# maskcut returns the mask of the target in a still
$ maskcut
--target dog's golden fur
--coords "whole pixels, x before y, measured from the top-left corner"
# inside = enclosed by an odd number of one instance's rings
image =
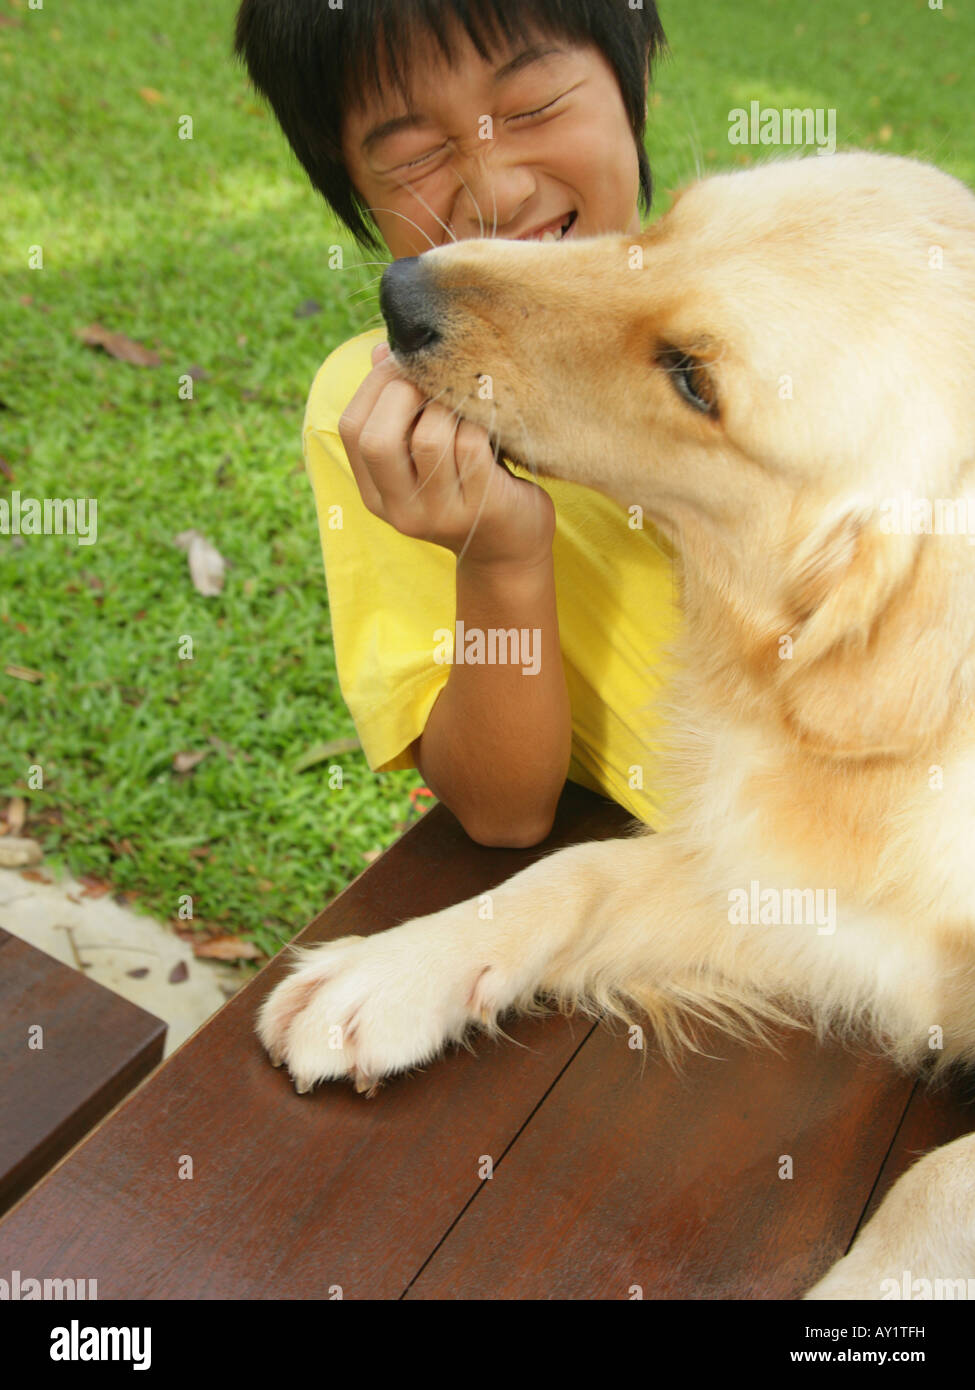
[[[422,259],[437,309],[438,341],[400,360],[414,383],[493,431],[506,450],[547,474],[589,485],[642,510],[676,545],[685,618],[665,782],[678,791],[668,833],[577,847],[544,859],[497,890],[492,923],[467,903],[363,941],[349,939],[304,953],[297,971],[268,998],[258,1026],[275,1060],[286,1061],[302,1089],[325,1077],[353,1075],[360,1086],[426,1060],[478,1019],[491,1028],[501,1012],[547,994],[565,1006],[648,1014],[665,1052],[693,1043],[696,1019],[753,1036],[786,1019],[880,1046],[902,1067],[975,1061],[975,551],[966,536],[893,534],[880,524],[885,500],[901,496],[975,500],[975,197],[959,183],[926,164],[857,153],[776,163],[692,185],[658,224],[639,238],[602,238],[555,246],[474,241],[436,249]],[[729,921],[729,895],[754,881],[764,889],[835,888],[836,930]],[[325,1045],[329,1025],[352,1025],[343,1047]],[[492,401],[475,388],[489,375]]]

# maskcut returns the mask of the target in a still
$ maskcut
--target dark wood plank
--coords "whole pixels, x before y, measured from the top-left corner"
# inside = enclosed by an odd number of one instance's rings
[[[807,1034],[792,1033],[781,1039],[782,1056],[713,1037],[709,1056],[690,1057],[681,1074],[649,1061],[643,1074],[624,1034],[600,1029],[593,1035],[520,1138],[411,1288],[408,1297],[429,1299],[628,1299],[634,1286],[653,1299],[764,1299],[797,1297],[843,1252],[869,1195],[911,1093],[912,1083],[880,1061],[816,1045]],[[793,1178],[779,1177],[782,1155],[792,1156]]]
[[[286,968],[280,957],[234,998],[0,1224],[0,1268],[18,1268],[34,1277],[81,1275],[98,1280],[99,1298],[324,1298],[338,1285],[346,1298],[396,1298],[478,1188],[479,1156],[504,1152],[590,1030],[581,1020],[524,1020],[507,1030],[522,1046],[478,1042],[475,1055],[459,1049],[421,1074],[394,1080],[370,1102],[342,1083],[298,1097],[283,1072],[270,1068],[252,1030],[257,1005]],[[473,845],[446,808],[435,807],[303,932],[302,941],[371,932],[483,892],[561,843],[619,834],[630,819],[617,807],[571,784],[563,794],[555,829],[546,844],[530,850],[491,850]],[[178,1177],[183,1155],[192,1159],[192,1179]]]
[[[0,1213],[13,1204],[162,1060],[166,1029],[164,1022],[36,948],[0,929]],[[43,1047],[29,1048],[30,1029],[41,1027]]]

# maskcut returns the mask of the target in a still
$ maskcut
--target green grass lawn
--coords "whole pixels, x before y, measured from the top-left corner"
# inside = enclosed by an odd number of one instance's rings
[[[241,933],[269,953],[301,928],[407,821],[415,773],[372,775],[359,751],[333,753],[299,771],[311,749],[355,734],[336,681],[318,531],[299,446],[303,403],[318,364],[335,345],[375,321],[375,272],[328,215],[229,55],[235,0],[102,0],[97,4],[0,0],[0,96],[4,161],[0,218],[0,496],[97,497],[99,543],[88,548],[67,537],[0,538],[0,794],[29,800],[28,832],[41,839],[51,863],[95,876],[162,917],[176,917],[180,895],[192,893],[199,924]],[[835,107],[839,143],[921,155],[975,185],[975,137],[966,87],[975,50],[975,12],[959,3],[932,12],[925,0],[852,7],[838,0],[673,1],[661,6],[673,53],[659,72],[648,140],[662,211],[672,190],[701,168],[732,167],[762,153],[728,143],[728,110],[746,105]],[[174,535],[192,526],[205,533],[230,563],[225,590],[215,599],[196,594]],[[76,331],[96,321],[157,351],[161,365],[138,368],[82,345]],[[190,773],[172,771],[177,752],[212,750]],[[329,271],[325,252],[335,242],[345,246],[346,272]],[[36,683],[5,674],[9,665],[43,673]],[[193,369],[193,400],[180,399],[179,378]],[[193,118],[193,139],[178,139],[178,120]],[[297,318],[295,309],[312,298],[322,312]],[[30,247],[42,247],[43,269],[29,269]],[[193,638],[193,661],[180,660],[179,641]],[[29,768],[40,766],[44,787],[28,787]],[[334,765],[343,767],[342,789],[329,786]]]

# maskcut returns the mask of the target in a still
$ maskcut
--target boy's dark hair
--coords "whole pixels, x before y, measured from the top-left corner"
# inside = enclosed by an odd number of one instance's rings
[[[667,43],[654,0],[643,0],[642,8],[631,8],[626,0],[347,0],[335,9],[325,0],[242,0],[237,16],[235,51],[245,62],[254,86],[270,103],[293,150],[317,190],[360,243],[379,250],[383,243],[345,168],[341,146],[343,112],[382,90],[377,54],[383,48],[394,84],[405,95],[405,75],[421,45],[436,41],[448,62],[452,59],[450,20],[458,21],[482,58],[489,61],[500,41],[528,40],[531,30],[598,47],[616,76],[639,156],[641,208],[648,211],[652,198],[652,179],[644,141],[647,70]]]

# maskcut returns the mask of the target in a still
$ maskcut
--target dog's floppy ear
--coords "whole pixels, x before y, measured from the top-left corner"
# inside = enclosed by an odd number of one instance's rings
[[[824,753],[847,757],[906,756],[932,742],[943,729],[959,697],[958,679],[972,658],[975,555],[964,538],[889,534],[878,529],[875,510],[854,502],[816,528],[797,553],[787,581],[787,608],[794,621],[792,658],[780,662],[779,684],[785,718],[802,742]]]
[[[806,666],[843,640],[864,641],[876,617],[916,560],[916,537],[883,535],[875,526],[875,511],[867,501],[848,500],[838,513],[824,517],[797,549],[786,574],[786,608],[797,630],[796,654]]]

